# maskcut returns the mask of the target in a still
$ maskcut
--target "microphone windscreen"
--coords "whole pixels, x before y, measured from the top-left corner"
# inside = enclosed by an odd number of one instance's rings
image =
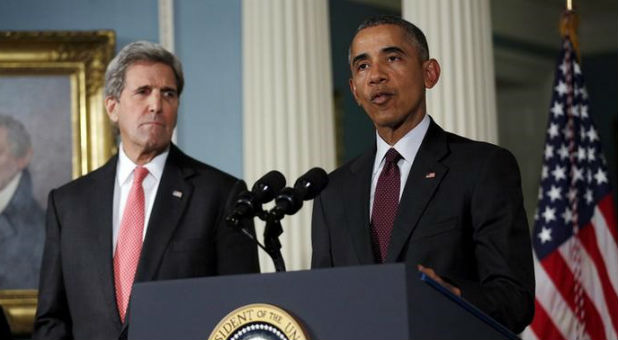
[[[265,203],[270,201],[285,187],[286,181],[284,176],[280,172],[276,170],[272,170],[263,176],[258,180],[256,182],[252,188],[252,192],[259,203]]]
[[[304,200],[309,200],[314,198],[325,188],[328,183],[328,176],[325,170],[318,167],[314,167],[308,171],[298,179],[295,183],[294,187],[299,193],[300,197]]]
[[[253,193],[246,190],[242,190],[238,195],[235,202],[231,212],[227,213],[226,220],[229,224],[236,226],[241,218],[251,217],[255,214],[256,208],[255,196]]]
[[[274,210],[280,213],[285,214],[291,215],[295,213],[302,207],[303,203],[302,197],[299,197],[298,191],[292,188],[287,187],[283,189],[275,199],[275,206]]]

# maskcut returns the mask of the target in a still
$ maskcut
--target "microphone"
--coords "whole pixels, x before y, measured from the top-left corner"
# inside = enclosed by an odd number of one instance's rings
[[[252,193],[254,194],[257,201],[263,204],[268,202],[275,198],[276,194],[284,187],[285,187],[286,181],[285,177],[277,170],[272,170],[259,179],[252,187]]]
[[[303,200],[309,200],[314,198],[325,188],[328,183],[328,175],[323,169],[316,167],[309,170],[296,181],[293,188],[287,187],[283,189],[275,199],[275,206],[271,211],[271,213],[280,218],[285,214],[290,215],[294,214],[303,206]]]
[[[303,200],[309,200],[314,198],[325,188],[329,181],[327,173],[323,169],[318,167],[314,167],[308,171],[302,176],[298,178],[294,185],[294,189],[298,191]]]
[[[254,216],[262,211],[261,205],[272,200],[275,196],[285,185],[286,181],[284,176],[278,171],[272,170],[257,180],[250,191],[245,190],[239,193],[231,213],[227,215],[226,220],[229,223],[233,225],[237,225],[240,219]]]

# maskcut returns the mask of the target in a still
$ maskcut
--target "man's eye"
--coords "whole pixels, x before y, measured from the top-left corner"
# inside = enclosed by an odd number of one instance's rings
[[[361,63],[363,64],[359,64],[357,67],[357,70],[366,70],[364,69],[368,68],[369,65],[365,63]]]
[[[168,91],[163,91],[163,95],[166,97],[171,98],[176,98],[177,96],[177,95],[176,91],[172,90],[166,90]]]
[[[394,61],[402,59],[400,57],[396,55],[391,55],[393,56],[388,56],[388,61]]]

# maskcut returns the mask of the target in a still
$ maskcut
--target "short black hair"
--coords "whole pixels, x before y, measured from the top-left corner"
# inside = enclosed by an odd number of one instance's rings
[[[422,62],[429,59],[429,50],[426,38],[423,32],[417,26],[402,18],[395,16],[383,15],[381,16],[377,16],[371,17],[365,20],[357,27],[355,35],[367,28],[383,25],[395,25],[401,27],[411,41],[412,45],[416,47],[418,55]],[[351,62],[351,44],[348,50],[348,61]]]

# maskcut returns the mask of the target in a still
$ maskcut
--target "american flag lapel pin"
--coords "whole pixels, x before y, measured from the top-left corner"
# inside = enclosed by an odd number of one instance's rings
[[[180,199],[181,197],[182,199],[182,195],[183,195],[181,191],[175,190],[174,190],[172,194],[175,197]]]
[[[425,178],[434,178],[436,176],[435,172],[428,172],[425,176]]]

